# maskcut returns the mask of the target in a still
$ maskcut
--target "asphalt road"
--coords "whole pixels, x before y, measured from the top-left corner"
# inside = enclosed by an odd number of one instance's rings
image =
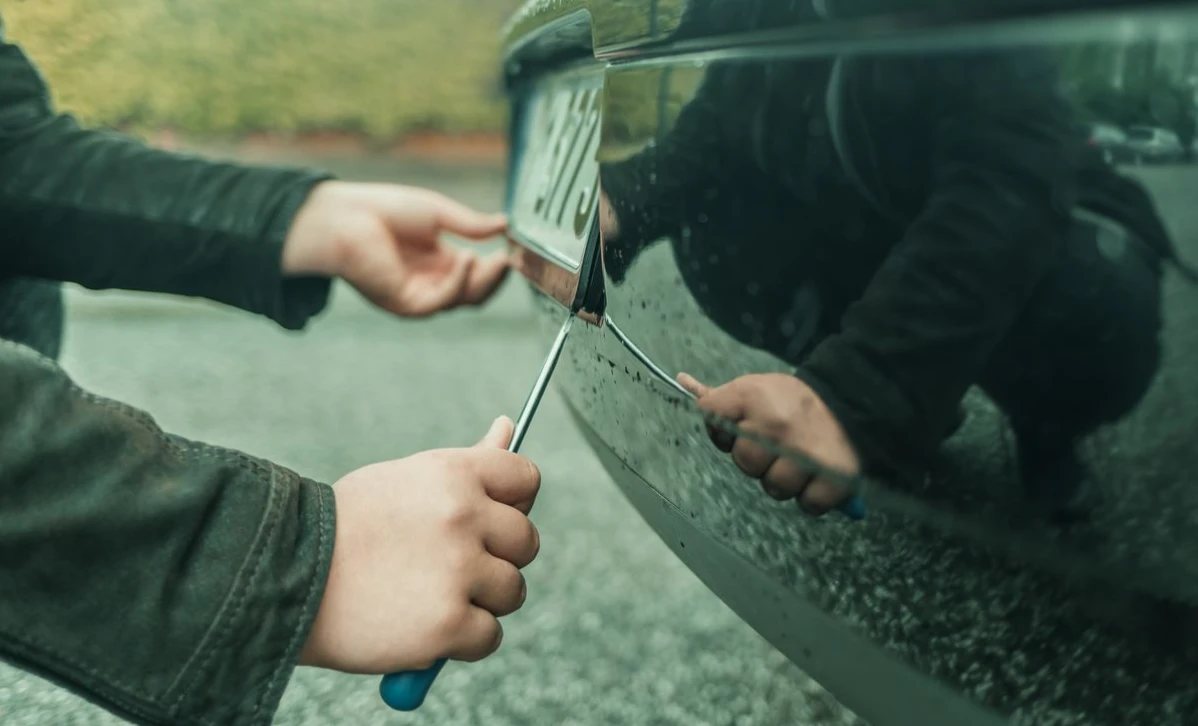
[[[557,394],[551,390],[524,448],[544,472],[544,488],[534,516],[544,540],[541,558],[527,571],[530,595],[526,609],[508,619],[501,653],[477,665],[450,664],[419,714],[399,715],[387,711],[377,697],[377,680],[300,669],[278,713],[278,724],[630,725],[823,725],[855,723],[854,719],[720,603],[667,550],[627,504],[575,431]],[[486,309],[419,322],[396,321],[366,307],[351,290],[338,289],[331,310],[304,334],[289,334],[260,319],[207,304],[119,294],[73,293],[64,365],[85,388],[147,408],[167,430],[265,456],[327,482],[361,465],[430,448],[469,444],[482,434],[493,416],[518,412],[542,355],[524,289],[512,284]],[[119,722],[90,703],[0,664],[0,722],[7,726],[105,726]],[[390,179],[433,186],[484,209],[498,208],[501,180],[495,172],[450,172],[371,161],[342,170],[355,178]]]

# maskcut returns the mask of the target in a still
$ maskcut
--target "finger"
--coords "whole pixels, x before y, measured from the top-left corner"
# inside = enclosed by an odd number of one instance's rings
[[[734,423],[738,423],[745,419],[748,407],[749,393],[752,389],[738,379],[713,389],[709,388],[697,402],[699,409],[707,413]]]
[[[501,416],[494,420],[484,437],[474,446],[481,448],[488,448],[506,450],[509,445],[514,433],[514,424],[508,416]]]
[[[713,389],[684,372],[677,375],[676,379],[681,386],[697,398],[701,398]]]
[[[427,286],[423,291],[418,291],[412,299],[408,314],[415,316],[431,315],[457,306],[465,295],[465,290],[477,260],[475,256],[456,252],[452,269],[439,280]]]
[[[538,554],[540,541],[537,529],[524,513],[510,506],[492,502],[485,510],[483,541],[488,552],[495,557],[504,560],[521,569],[529,565]]]
[[[722,429],[718,426],[709,422],[707,426],[707,434],[717,448],[727,454],[731,451],[736,439],[735,435]],[[713,389],[687,373],[683,372],[677,375],[676,379],[680,385],[698,400],[710,393]]]
[[[478,305],[490,299],[505,279],[510,269],[508,257],[505,252],[501,251],[480,260],[474,267],[467,281],[462,302],[463,304]]]
[[[451,645],[445,655],[456,660],[471,662],[480,660],[495,652],[502,641],[503,633],[502,626],[492,613],[480,607],[472,606],[461,620],[454,624],[454,631],[449,636]]]
[[[823,479],[815,479],[803,492],[799,499],[799,504],[803,511],[814,516],[821,516],[836,507],[849,498],[850,493],[838,487]]]
[[[470,240],[483,240],[496,236],[507,229],[507,218],[500,214],[485,214],[474,210],[461,203],[441,195],[435,195],[435,217],[438,227],[443,230]]]
[[[761,478],[769,469],[776,459],[775,455],[749,439],[740,436],[736,441],[731,450],[733,460],[744,473],[754,478]]]
[[[521,455],[501,450],[476,447],[464,460],[471,466],[476,477],[482,484],[487,495],[493,500],[527,512],[531,507],[539,490],[541,479],[540,471],[531,460]]]
[[[761,479],[763,487],[773,498],[780,500],[791,499],[801,495],[808,486],[813,478],[811,474],[799,467],[797,463],[786,457],[778,457]]]
[[[524,604],[526,593],[525,577],[512,563],[498,558],[488,557],[469,593],[472,603],[498,617],[513,613]]]
[[[413,318],[426,317],[442,311],[455,305],[455,301],[461,298],[475,260],[472,256],[452,250],[453,260],[449,271],[438,273],[421,273],[410,278],[393,281],[375,301],[386,309],[398,315]]]

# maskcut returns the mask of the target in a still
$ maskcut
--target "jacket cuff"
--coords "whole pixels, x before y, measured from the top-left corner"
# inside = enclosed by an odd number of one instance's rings
[[[244,275],[241,286],[249,297],[240,306],[249,311],[264,315],[288,330],[300,330],[326,307],[330,296],[332,280],[324,276],[288,277],[282,274],[282,262],[284,245],[294,219],[316,185],[334,178],[331,174],[312,172],[263,169],[264,174],[295,174],[294,180],[282,187],[259,244],[251,250],[244,265],[237,266],[238,273]]]
[[[793,374],[812,388],[840,423],[857,455],[864,475],[892,481],[915,481],[927,466],[939,443],[926,434],[930,427],[913,411],[904,394],[873,366],[834,336],[821,343],[804,363]]]
[[[194,659],[195,675],[182,693],[178,715],[181,723],[202,726],[268,726],[273,719],[317,614],[329,573],[335,535],[335,507],[332,489],[275,466],[276,473],[271,487],[270,498],[254,548],[242,563],[238,580]]]

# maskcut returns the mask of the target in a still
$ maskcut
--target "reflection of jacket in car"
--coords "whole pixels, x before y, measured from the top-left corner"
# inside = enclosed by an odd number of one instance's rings
[[[1119,220],[1159,251],[1169,250],[1169,241],[1143,189],[1083,156],[1070,107],[1059,92],[1055,68],[1048,55],[974,52],[931,56],[728,64],[714,67],[671,131],[634,158],[602,168],[602,182],[620,223],[620,238],[606,242],[609,274],[619,282],[642,247],[669,235],[684,279],[706,313],[736,337],[788,359],[837,414],[870,470],[892,473],[917,471],[937,447],[968,387],[985,377],[991,356],[1018,330],[1017,320],[1050,271],[1061,263],[1079,204]],[[1132,367],[1154,371],[1158,314],[1155,287],[1148,287],[1135,341],[1152,359]],[[1139,374],[1126,401],[1138,399],[1152,375]],[[1126,411],[1095,413],[1106,419]]]

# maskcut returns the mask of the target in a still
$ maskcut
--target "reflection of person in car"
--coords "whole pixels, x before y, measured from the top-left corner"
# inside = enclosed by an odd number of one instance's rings
[[[732,336],[796,364],[796,375],[746,376],[713,390],[687,378],[702,407],[839,469],[898,479],[923,474],[940,444],[962,421],[961,399],[976,384],[1007,414],[1017,437],[1021,473],[1029,493],[1060,514],[1087,476],[1076,449],[1080,438],[1130,412],[1150,386],[1159,364],[1161,261],[1177,259],[1151,201],[1138,185],[1118,174],[1075,140],[1073,113],[1059,92],[1056,70],[1048,55],[1023,50],[1017,54],[978,52],[953,55],[730,64],[714,67],[671,131],[638,155],[602,168],[605,263],[617,285],[643,247],[668,235],[683,278],[705,312]],[[716,440],[777,498],[794,498],[811,513],[824,513],[845,496],[748,440]]]

